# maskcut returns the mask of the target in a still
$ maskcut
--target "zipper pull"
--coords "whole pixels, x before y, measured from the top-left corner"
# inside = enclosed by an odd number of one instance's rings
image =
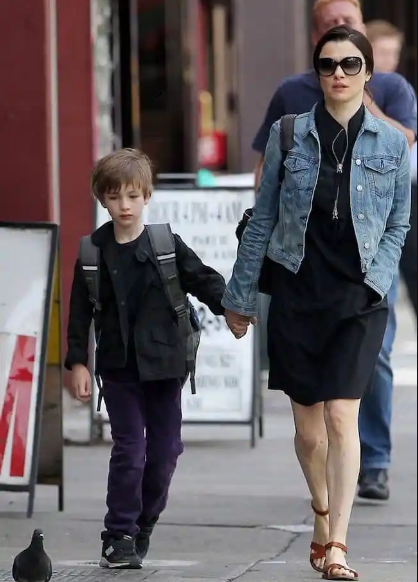
[[[336,199],[334,206],[333,213],[333,220],[339,220],[338,202]]]
[[[337,173],[343,173],[343,164],[339,163],[338,162],[337,169]]]

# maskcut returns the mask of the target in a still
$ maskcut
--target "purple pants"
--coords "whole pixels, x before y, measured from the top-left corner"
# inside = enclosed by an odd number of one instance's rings
[[[108,512],[105,518],[106,535],[124,535],[135,536],[139,530],[139,525],[157,519],[167,505],[169,488],[177,463],[178,458],[183,452],[181,437],[182,413],[181,408],[181,386],[178,380],[170,380],[161,382],[129,383],[103,382],[103,396],[108,411],[114,445],[112,450],[109,470],[107,504]]]

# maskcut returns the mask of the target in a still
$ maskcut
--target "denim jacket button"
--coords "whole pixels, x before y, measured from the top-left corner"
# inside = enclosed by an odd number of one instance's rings
[[[371,243],[367,242],[364,244],[364,248],[367,250],[371,249],[370,248],[370,244]]]
[[[356,159],[356,162],[355,162],[357,166],[360,166],[362,163],[361,159]]]
[[[362,185],[358,185],[357,187],[357,191],[360,192],[364,191],[363,190],[363,186]]]
[[[361,213],[358,214],[358,218],[361,222],[362,221],[365,219],[365,215]]]

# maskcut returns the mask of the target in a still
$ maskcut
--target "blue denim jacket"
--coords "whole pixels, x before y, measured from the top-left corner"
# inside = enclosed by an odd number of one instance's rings
[[[278,187],[278,175],[282,157],[280,145],[280,121],[273,125],[266,151],[264,169],[254,213],[245,231],[239,250],[233,273],[224,296],[223,305],[226,309],[248,316],[255,315],[257,310],[258,280],[265,255],[295,273],[299,271],[305,255],[305,239],[321,162],[319,135],[316,128],[314,107],[312,112],[297,117],[295,128],[295,144],[285,160],[286,173],[282,188]],[[410,166],[410,150],[405,136],[399,131],[367,111],[353,150],[351,177],[351,209],[365,283],[383,298],[387,295],[398,267],[405,239],[410,227],[411,195]]]

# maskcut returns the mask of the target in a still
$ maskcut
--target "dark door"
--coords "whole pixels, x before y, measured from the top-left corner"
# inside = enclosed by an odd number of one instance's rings
[[[152,158],[157,173],[179,172],[192,171],[194,162],[195,141],[193,117],[196,108],[193,97],[195,84],[194,45],[194,0],[137,0],[138,45],[139,65],[138,65],[141,148]]]

